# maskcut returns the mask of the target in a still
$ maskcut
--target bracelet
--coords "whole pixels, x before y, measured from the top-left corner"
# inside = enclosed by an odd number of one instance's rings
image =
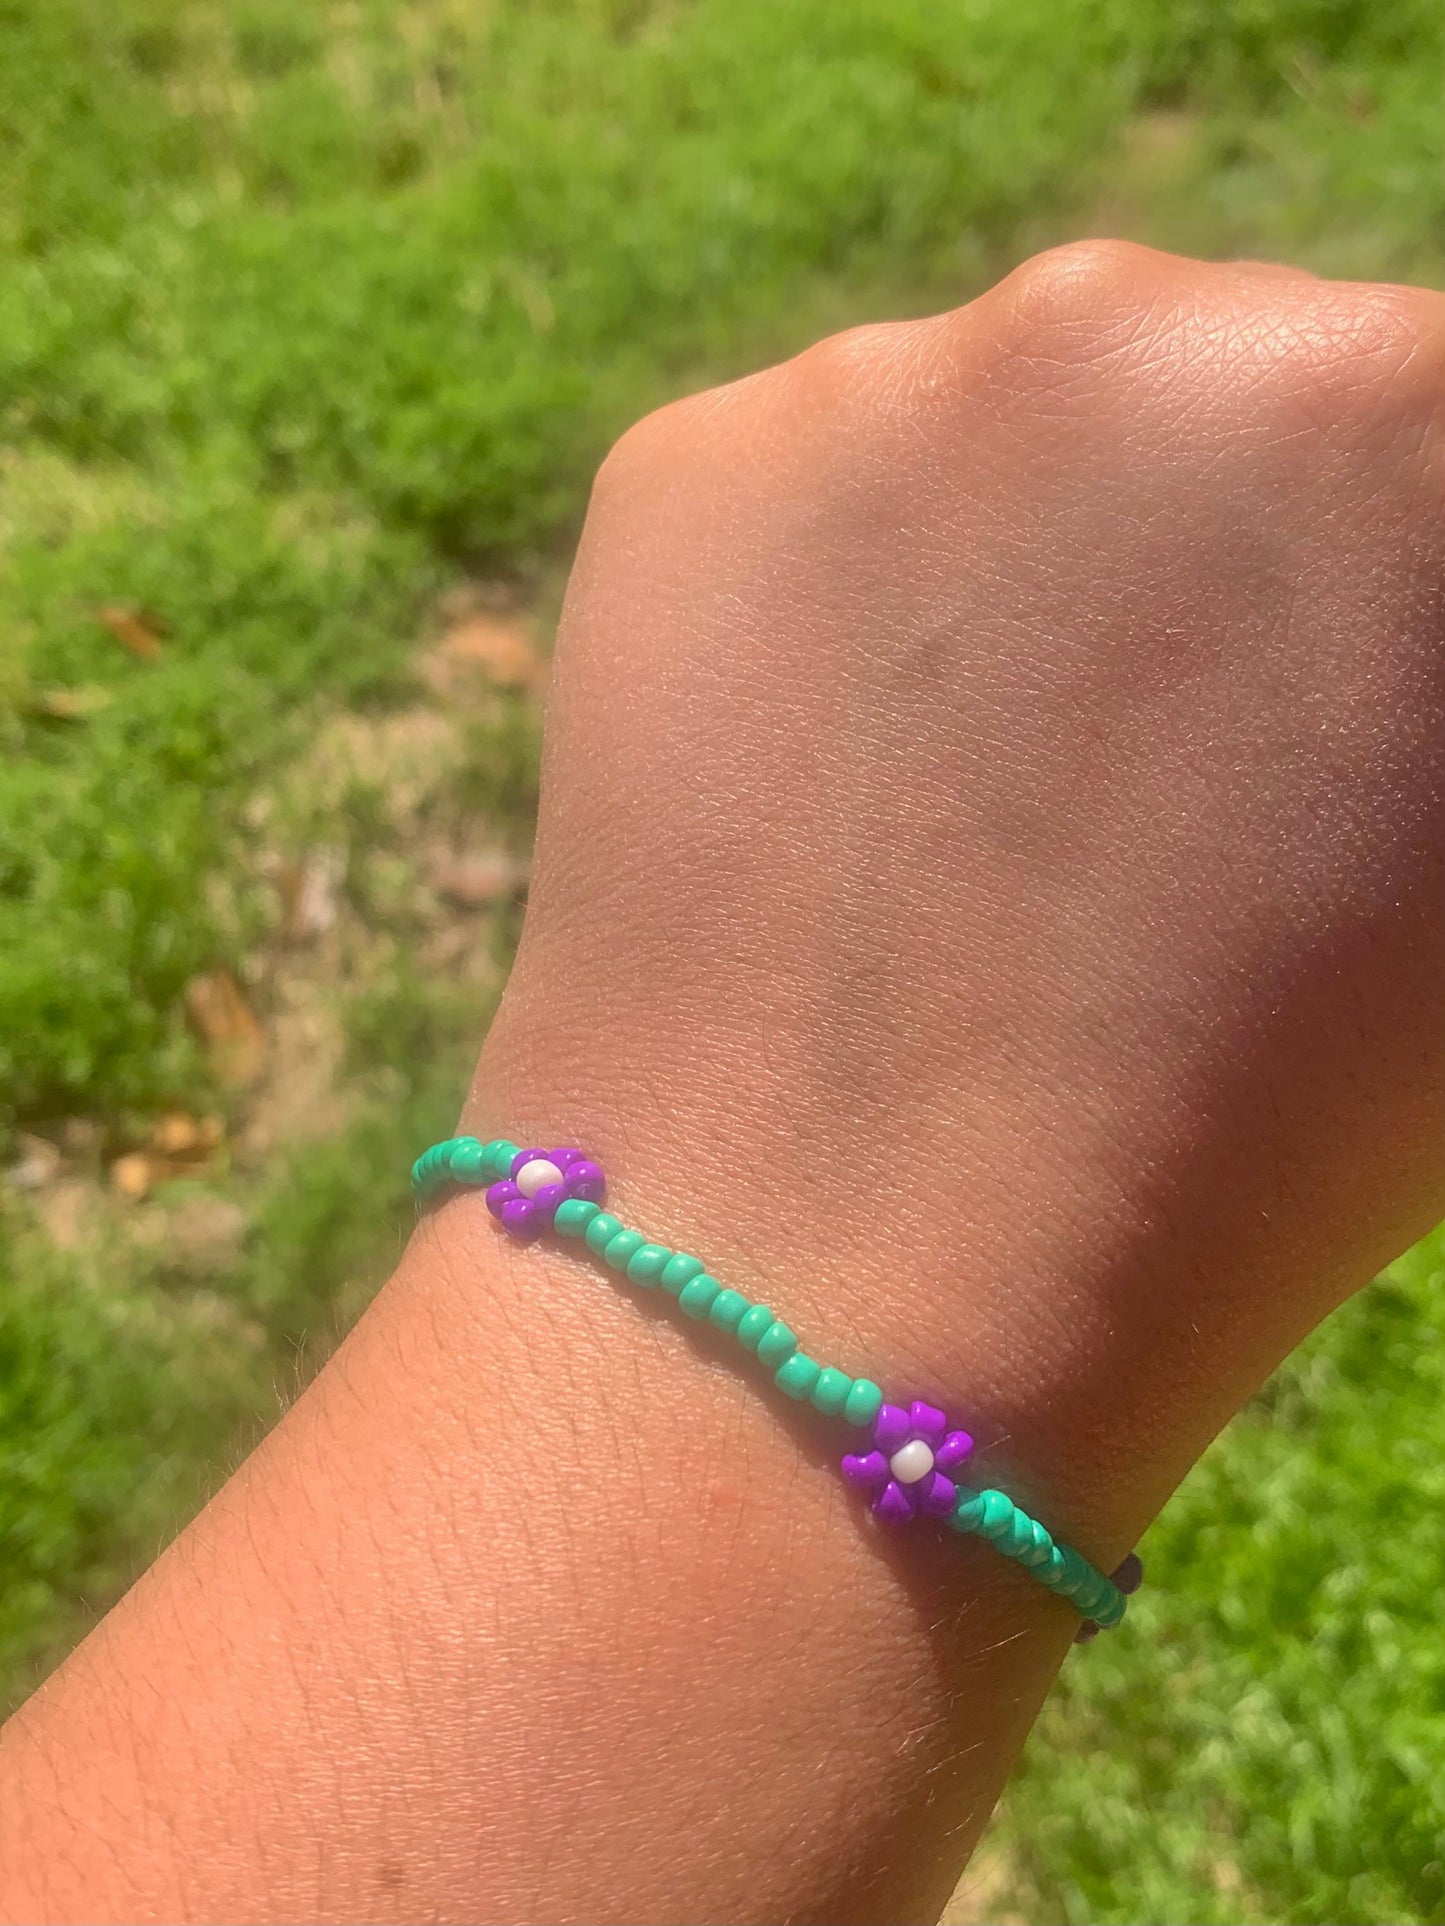
[[[650,1242],[604,1209],[607,1182],[601,1166],[577,1147],[521,1148],[508,1141],[459,1137],[429,1147],[412,1166],[412,1185],[420,1205],[448,1186],[486,1187],[486,1207],[516,1241],[532,1242],[550,1228],[562,1237],[578,1239],[637,1285],[660,1288],[677,1299],[683,1314],[728,1331],[769,1370],[783,1393],[867,1433],[868,1450],[844,1453],[839,1466],[846,1481],[870,1495],[872,1510],[885,1524],[900,1524],[921,1516],[938,1518],[958,1533],[980,1535],[1032,1573],[1046,1588],[1073,1604],[1084,1621],[1075,1638],[1080,1643],[1123,1620],[1129,1595],[1142,1583],[1142,1563],[1133,1552],[1107,1577],[996,1489],[973,1490],[953,1477],[972,1455],[975,1440],[933,1405],[917,1399],[906,1407],[888,1402],[875,1383],[820,1364],[802,1351],[795,1333],[769,1309],[718,1283],[696,1257]]]

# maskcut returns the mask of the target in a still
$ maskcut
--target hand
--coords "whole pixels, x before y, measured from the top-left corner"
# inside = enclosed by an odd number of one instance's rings
[[[1442,314],[1438,297],[1091,245],[1043,257],[959,314],[856,333],[643,423],[607,462],[586,529],[560,642],[534,893],[517,968],[481,1061],[467,1120],[484,1134],[588,1144],[628,1218],[779,1309],[819,1353],[898,1392],[932,1394],[982,1439],[982,1468],[1098,1563],[1118,1557],[1207,1438],[1308,1324],[1445,1209],[1438,1153],[1444,1080]],[[329,1366],[217,1500],[7,1731],[0,1752],[0,1914],[11,1918],[809,1920],[935,1918],[1068,1643],[1071,1613],[990,1547],[935,1532],[883,1542],[836,1477],[833,1439],[570,1251],[509,1246],[471,1194],[427,1215],[398,1272]]]
[[[599,478],[560,634],[535,885],[521,957],[480,1069],[471,1114],[481,1127],[587,1141],[629,1184],[635,1220],[695,1244],[874,1376],[961,1398],[1007,1446],[1010,1476],[1114,1550],[1138,1527],[1217,1427],[1315,1320],[1445,1212],[1439,1121],[1445,1110],[1445,639],[1442,635],[1445,301],[1419,290],[1330,284],[1284,270],[1205,264],[1094,242],[1041,256],[960,312],[837,336],[778,368],[661,411],[625,437]]]

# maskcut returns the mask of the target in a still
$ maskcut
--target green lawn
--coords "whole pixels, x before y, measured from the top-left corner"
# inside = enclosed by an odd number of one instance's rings
[[[524,851],[533,796],[537,704],[525,688],[487,686],[441,712],[421,651],[472,612],[542,641],[592,467],[624,422],[670,395],[794,348],[828,328],[964,298],[1033,247],[1103,226],[1184,250],[1283,254],[1331,273],[1445,281],[1445,16],[1422,0],[1083,0],[529,0],[298,7],[293,0],[0,0],[0,1158],[27,1176],[0,1188],[0,1675],[13,1698],[183,1519],[355,1312],[404,1234],[409,1159],[450,1120],[516,931],[513,897],[456,902],[445,854]],[[1442,1241],[1336,1319],[1213,1451],[1152,1535],[1138,1631],[1080,1654],[1041,1726],[1001,1824],[999,1914],[1074,1921],[1433,1921],[1445,1916],[1445,1680],[1435,1608],[1445,1570],[1432,1504],[1445,1486],[1445,1352],[1427,1341],[1445,1277]],[[222,972],[269,1045],[267,1067],[241,1076],[196,1016],[195,985]],[[112,1180],[173,1112],[221,1122],[137,1205]],[[294,903],[315,884],[325,906],[308,924]]]

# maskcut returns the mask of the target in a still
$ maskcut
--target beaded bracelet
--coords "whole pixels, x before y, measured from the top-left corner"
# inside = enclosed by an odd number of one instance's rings
[[[973,1490],[951,1477],[971,1458],[975,1440],[922,1399],[905,1407],[888,1402],[875,1383],[820,1364],[803,1352],[793,1331],[767,1308],[709,1276],[700,1259],[651,1242],[604,1210],[606,1179],[601,1167],[577,1147],[521,1148],[506,1140],[448,1139],[424,1151],[412,1168],[412,1185],[420,1205],[450,1185],[486,1187],[486,1207],[515,1240],[531,1243],[549,1228],[565,1238],[578,1238],[631,1281],[672,1294],[685,1315],[731,1332],[768,1369],[784,1394],[866,1432],[867,1450],[843,1454],[839,1466],[846,1481],[871,1495],[872,1511],[886,1524],[900,1524],[921,1516],[938,1518],[959,1533],[980,1535],[1031,1572],[1046,1588],[1073,1604],[1084,1621],[1075,1638],[1081,1643],[1123,1619],[1128,1597],[1142,1582],[1142,1563],[1132,1553],[1107,1577],[1020,1509],[1001,1490]]]

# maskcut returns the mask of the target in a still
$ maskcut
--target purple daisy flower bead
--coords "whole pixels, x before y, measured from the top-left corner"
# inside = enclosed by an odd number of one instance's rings
[[[566,1146],[555,1149],[530,1148],[515,1155],[509,1177],[489,1187],[486,1193],[487,1208],[518,1241],[532,1241],[553,1223],[558,1205],[572,1197],[600,1204],[605,1200],[606,1182],[602,1168],[577,1147]]]
[[[946,1414],[923,1401],[914,1401],[909,1408],[883,1403],[873,1424],[872,1449],[862,1454],[847,1453],[840,1462],[843,1474],[850,1482],[873,1493],[872,1508],[878,1517],[888,1523],[903,1523],[920,1514],[942,1518],[951,1512],[957,1499],[957,1485],[949,1474],[967,1462],[975,1443],[968,1432],[950,1427]]]

